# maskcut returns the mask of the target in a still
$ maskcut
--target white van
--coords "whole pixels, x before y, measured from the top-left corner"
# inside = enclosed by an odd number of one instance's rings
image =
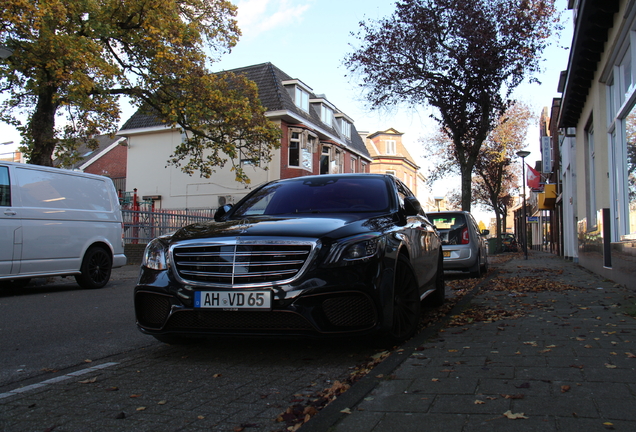
[[[126,265],[122,232],[122,218],[118,197],[111,179],[101,176],[47,167],[0,161],[0,284],[24,285],[30,278],[39,277],[74,275],[79,285],[84,288],[101,288],[109,281],[112,268]]]

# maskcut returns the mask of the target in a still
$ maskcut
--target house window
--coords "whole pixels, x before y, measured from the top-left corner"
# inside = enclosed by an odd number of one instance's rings
[[[396,171],[394,170],[387,170],[384,172],[388,175],[396,176]]]
[[[292,132],[289,142],[289,154],[288,165],[292,167],[300,167],[300,148],[301,144],[300,139],[300,133],[296,132]]]
[[[329,170],[331,158],[331,148],[332,147],[323,145],[322,147],[320,161],[320,174],[329,174],[330,170]]]
[[[386,140],[385,143],[385,150],[387,155],[395,155],[396,153],[396,141],[392,140]]]
[[[341,122],[341,124],[342,134],[346,137],[350,139],[351,137],[351,124],[347,121],[343,119]]]
[[[334,160],[332,164],[332,170],[331,172],[335,174],[342,173],[344,172],[343,155],[343,153],[338,149],[335,150]]]
[[[368,172],[367,165],[367,163],[365,162],[361,162],[360,172],[363,173],[364,173]]]
[[[353,173],[358,172],[356,171],[357,167],[357,158],[356,158],[352,156],[350,160],[350,172]]]
[[[309,112],[309,93],[303,89],[297,86],[295,89],[295,103],[298,107],[307,112]]]
[[[302,168],[308,171],[313,171],[313,153],[316,145],[317,137],[301,129],[291,130],[289,142],[289,151],[288,166],[293,167]]]
[[[612,235],[610,240],[615,241],[636,239],[636,92],[633,75],[636,69],[633,64],[635,56],[632,52],[636,43],[636,33],[631,32],[630,37],[620,49],[624,53],[615,64],[612,75],[607,81],[609,124],[608,123],[610,200],[610,207]]]
[[[328,107],[323,104],[322,106],[321,104],[321,119],[323,123],[329,126],[332,126],[333,120],[334,111],[332,109]]]

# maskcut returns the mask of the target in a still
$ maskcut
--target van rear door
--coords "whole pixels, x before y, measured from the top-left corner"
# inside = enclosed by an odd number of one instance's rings
[[[0,165],[0,277],[17,274],[19,271],[22,240],[21,222],[16,208],[12,207],[15,197],[12,197],[11,178],[8,166]]]

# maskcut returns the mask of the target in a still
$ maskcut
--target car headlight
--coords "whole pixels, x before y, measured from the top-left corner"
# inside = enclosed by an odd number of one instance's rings
[[[165,248],[162,242],[158,239],[154,239],[146,246],[143,257],[142,265],[148,268],[155,270],[163,270],[167,268]]]
[[[331,250],[325,261],[326,264],[334,264],[340,262],[349,262],[356,261],[376,256],[381,249],[385,246],[385,237],[383,236],[369,234],[365,235],[357,236],[338,242],[332,246]]]

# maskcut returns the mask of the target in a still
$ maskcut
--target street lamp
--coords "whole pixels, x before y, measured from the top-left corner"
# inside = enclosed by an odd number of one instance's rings
[[[522,151],[515,152],[517,156],[522,158],[522,168],[523,190],[523,244],[525,257],[526,261],[528,259],[527,240],[527,229],[526,198],[526,191],[525,168],[525,157],[529,156],[530,152],[521,150]]]

